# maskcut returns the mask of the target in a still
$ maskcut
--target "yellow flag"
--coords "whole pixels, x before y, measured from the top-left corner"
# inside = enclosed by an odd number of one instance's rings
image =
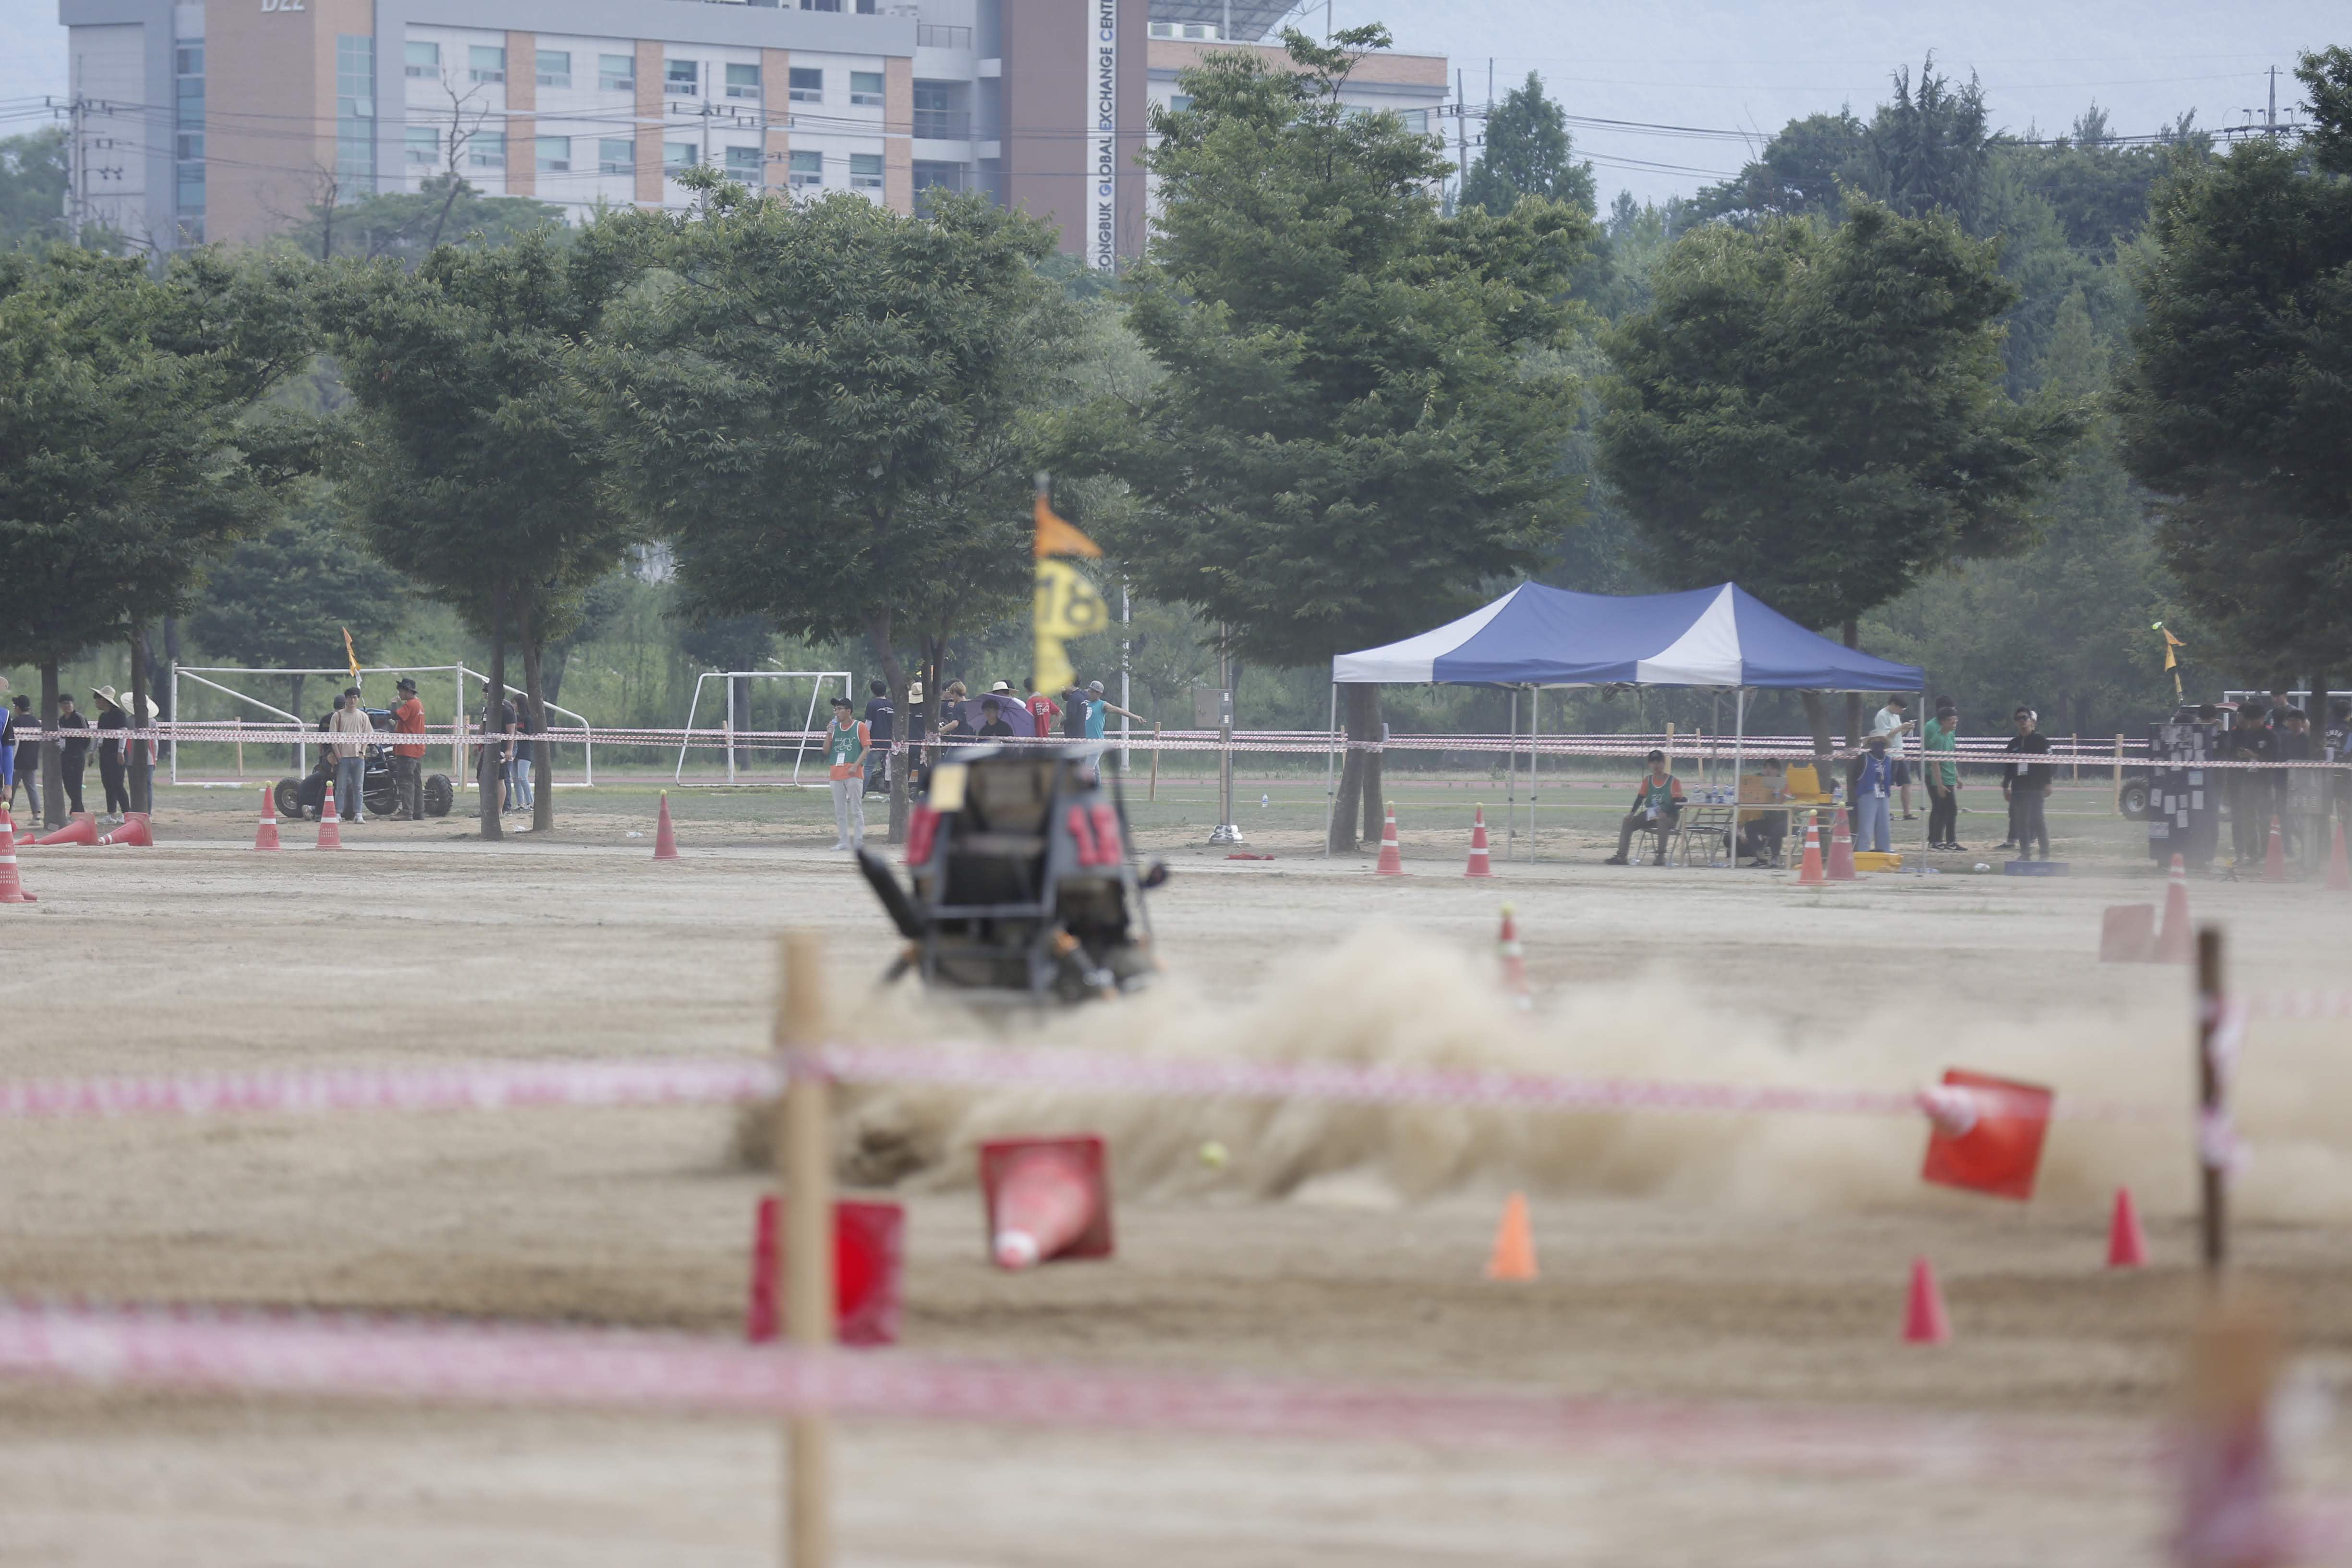
[[[347,628],[341,628],[346,646],[347,658],[351,674],[355,683],[359,681],[361,675],[360,665],[356,656],[352,637]]]
[[[1035,568],[1034,595],[1035,653],[1032,672],[1038,689],[1050,694],[1064,690],[1075,683],[1075,673],[1067,660],[1064,644],[1067,639],[1100,631],[1109,624],[1108,606],[1096,588],[1074,565],[1061,560],[1039,559]]]

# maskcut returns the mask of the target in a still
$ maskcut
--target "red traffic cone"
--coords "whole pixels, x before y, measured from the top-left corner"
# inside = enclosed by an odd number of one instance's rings
[[[20,876],[12,821],[4,811],[0,811],[0,904],[26,904],[36,902],[35,897],[24,889]]]
[[[1109,1257],[1113,1249],[1109,1197],[1102,1138],[1091,1135],[1064,1138],[1024,1138],[982,1143],[980,1152],[980,1171],[991,1256],[999,1268],[1015,1271],[1056,1259]]]
[[[1812,886],[1825,885],[1827,880],[1822,858],[1818,815],[1816,811],[1808,813],[1804,844],[1798,879],[1799,885]]]
[[[2116,1191],[2112,1213],[2107,1261],[2108,1268],[2137,1268],[2145,1266],[2147,1258],[2145,1239],[2129,1188],[2120,1186]]]
[[[1503,990],[1515,1006],[1523,1009],[1531,1008],[1531,994],[1525,966],[1523,950],[1516,927],[1514,907],[1506,904],[1502,909],[1498,949]]]
[[[661,793],[656,842],[652,857],[657,860],[674,860],[680,858],[676,842],[666,791]]]
[[[834,1205],[836,1342],[847,1345],[895,1344],[900,1319],[904,1217],[900,1205],[838,1200]],[[777,1196],[761,1197],[756,1213],[745,1338],[753,1343],[775,1341],[787,1326],[781,1296],[783,1227]]]
[[[274,793],[269,785],[265,784],[261,786],[262,806],[253,849],[262,851],[277,851],[282,847],[279,840],[278,821],[274,809]]]
[[[1513,1191],[1507,1196],[1486,1270],[1487,1279],[1502,1281],[1530,1281],[1540,1276],[1531,1229],[1528,1205],[1523,1192]]]
[[[142,812],[130,812],[125,814],[124,821],[110,833],[97,840],[99,846],[130,847],[153,847],[154,843],[150,824],[150,814]]]
[[[1484,879],[1492,877],[1489,855],[1489,845],[1481,805],[1476,808],[1467,865],[1464,877]]]
[[[342,847],[340,837],[340,824],[331,781],[329,781],[323,795],[316,847],[321,849],[339,849]]]
[[[2332,847],[2326,884],[2326,890],[2337,892],[2352,892],[2352,865],[2347,865],[2346,831],[2342,820],[2337,820],[2333,826]]]
[[[1840,805],[1834,813],[1833,828],[1828,863],[1827,877],[1830,881],[1857,881],[1858,878],[1853,860],[1853,843],[1845,807]]]
[[[1921,1180],[2024,1202],[2032,1197],[2054,1096],[2047,1088],[1959,1069],[1947,1069],[1940,1087],[1922,1093],[1919,1105],[1931,1122],[1931,1135],[1923,1164]]]
[[[2263,874],[2260,880],[2265,883],[2284,883],[2286,879],[2282,827],[2279,817],[2274,815],[2272,820]]]
[[[37,845],[95,845],[99,838],[94,814],[87,812],[75,812],[66,826],[41,838],[27,842]]]
[[[1929,1261],[1924,1258],[1915,1258],[1911,1274],[1903,1337],[1906,1343],[1940,1344],[1951,1339],[1949,1321],[1938,1282]]]
[[[2185,858],[2178,852],[2172,857],[2161,927],[2156,945],[2155,962],[2165,964],[2189,964],[2194,962],[2195,940],[2191,927],[2188,902]]]
[[[1406,874],[1402,866],[1393,805],[1390,804],[1387,807],[1381,844],[1374,874],[1383,876],[1402,876]]]

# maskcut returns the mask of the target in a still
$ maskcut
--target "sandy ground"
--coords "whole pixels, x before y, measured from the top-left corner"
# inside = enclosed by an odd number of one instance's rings
[[[1536,1133],[1472,1121],[1268,1124],[1212,1107],[1106,1112],[1114,1138],[1137,1148],[1224,1136],[1237,1154],[1228,1173],[1143,1161],[1122,1172],[1119,1258],[1013,1279],[985,1267],[975,1201],[942,1169],[911,1182],[906,1343],[932,1351],[1427,1380],[1466,1378],[1591,1392],[1977,1411],[2139,1427],[2168,1409],[2196,1288],[2182,1140],[2117,1145],[2062,1127],[2045,1194],[2022,1208],[1916,1191],[1918,1131],[1654,1120],[1594,1152],[1591,1126]],[[925,1019],[866,990],[889,947],[870,898],[817,832],[809,799],[703,794],[674,797],[689,859],[649,863],[649,793],[567,797],[561,833],[482,847],[453,822],[350,829],[345,855],[252,856],[246,800],[167,795],[158,851],[27,853],[37,907],[0,911],[0,1075],[756,1051],[767,1034],[774,931],[809,925],[830,933],[836,1016],[898,1033],[973,1026]],[[2126,835],[2084,813],[2072,879],[1885,878],[1822,897],[1770,874],[1600,868],[1599,850],[1470,884],[1433,828],[1401,884],[1300,853],[1320,801],[1301,788],[1265,863],[1213,858],[1192,822],[1153,821],[1139,837],[1180,868],[1154,910],[1176,991],[1131,1032],[1198,1048],[1359,1051],[1368,1014],[1389,1016],[1381,1050],[1486,1027],[1486,1000],[1447,993],[1444,965],[1476,973],[1501,900],[1517,904],[1544,1011],[1497,1060],[1731,1079],[1763,1070],[1901,1085],[1942,1059],[2044,1068],[2053,1081],[2121,1096],[2176,1095],[2189,1058],[2182,977],[2095,963],[2099,907],[2162,897]],[[671,1111],[27,1124],[0,1142],[0,1290],[524,1317],[730,1331],[740,1321],[754,1176],[730,1164],[724,1112]],[[1334,1446],[857,1424],[840,1458],[844,1560],[853,1563],[2148,1563],[2166,1517],[2157,1477],[2055,1478],[1994,1496],[1938,1484],[1436,1453],[1377,1440]],[[774,1436],[737,1423],[239,1403],[0,1388],[0,1563],[609,1563],[772,1561]],[[2236,1240],[2246,1270],[2289,1310],[2305,1377],[2352,1382],[2352,1173],[2336,1164],[2344,1026],[2275,1025],[2260,1030],[2246,1069],[2256,1197]],[[2200,883],[2198,913],[2226,921],[2243,987],[2347,986],[2352,903],[2311,888]],[[1479,1278],[1498,1193],[1534,1190],[1543,1280],[1500,1288]],[[1895,1343],[1905,1271],[1918,1254],[1943,1272],[1959,1340],[1931,1352]],[[2104,1198],[2118,1173],[2146,1194],[2157,1268],[2104,1272]],[[1425,1181],[1400,1180],[1380,1144],[1444,1133],[1472,1146]],[[321,1019],[314,1005],[379,994],[442,1004],[426,1022]],[[2322,1438],[2298,1462],[2307,1489],[2352,1486],[2352,1442]],[[1074,1113],[1037,1103],[954,1108],[952,1143],[985,1124]],[[1358,1151],[1268,1173],[1283,1138]],[[1077,1026],[1108,1045],[1131,1030],[1108,1012]]]

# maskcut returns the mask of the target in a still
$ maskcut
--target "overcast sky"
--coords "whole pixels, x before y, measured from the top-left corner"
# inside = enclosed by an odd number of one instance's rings
[[[2121,132],[2150,132],[2191,108],[2205,126],[2236,122],[2264,103],[2266,67],[2292,68],[2297,49],[2352,40],[2352,6],[2340,0],[1328,0],[1336,25],[1385,21],[1404,50],[1445,54],[1462,69],[1472,102],[1484,102],[1489,55],[1500,88],[1536,71],[1571,114],[1734,135],[1575,127],[1579,147],[1596,163],[1604,201],[1622,187],[1647,200],[1686,192],[1736,170],[1757,142],[1794,116],[1851,105],[1860,113],[1885,96],[1889,71],[1935,50],[1940,68],[1982,78],[1997,126],[2061,131],[2095,99]],[[30,128],[26,101],[66,91],[65,30],[56,23],[56,0],[0,0],[0,134]],[[1302,0],[1301,19],[1319,32],[1327,0]],[[2298,84],[2282,75],[2281,105],[2295,100]],[[650,9],[684,0],[641,0]]]

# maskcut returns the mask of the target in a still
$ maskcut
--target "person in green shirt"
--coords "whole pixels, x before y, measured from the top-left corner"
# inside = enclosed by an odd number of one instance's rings
[[[1922,727],[1923,750],[1944,756],[1926,758],[1925,772],[1930,808],[1927,836],[1930,848],[1959,852],[1967,847],[1957,843],[1957,791],[1959,784],[1956,742],[1958,717],[1956,701],[1948,696],[1937,699],[1936,716]]]
[[[1603,863],[1613,865],[1628,865],[1632,839],[1634,833],[1654,825],[1658,832],[1658,849],[1654,864],[1664,865],[1666,838],[1675,830],[1685,797],[1680,781],[1667,770],[1664,752],[1654,749],[1648,753],[1650,770],[1638,784],[1633,808],[1621,822],[1621,841],[1616,855]]]
[[[837,839],[834,850],[853,850],[863,847],[865,827],[863,810],[865,755],[870,744],[869,726],[855,718],[851,700],[845,695],[832,699],[833,720],[825,733],[829,782],[836,816]]]

